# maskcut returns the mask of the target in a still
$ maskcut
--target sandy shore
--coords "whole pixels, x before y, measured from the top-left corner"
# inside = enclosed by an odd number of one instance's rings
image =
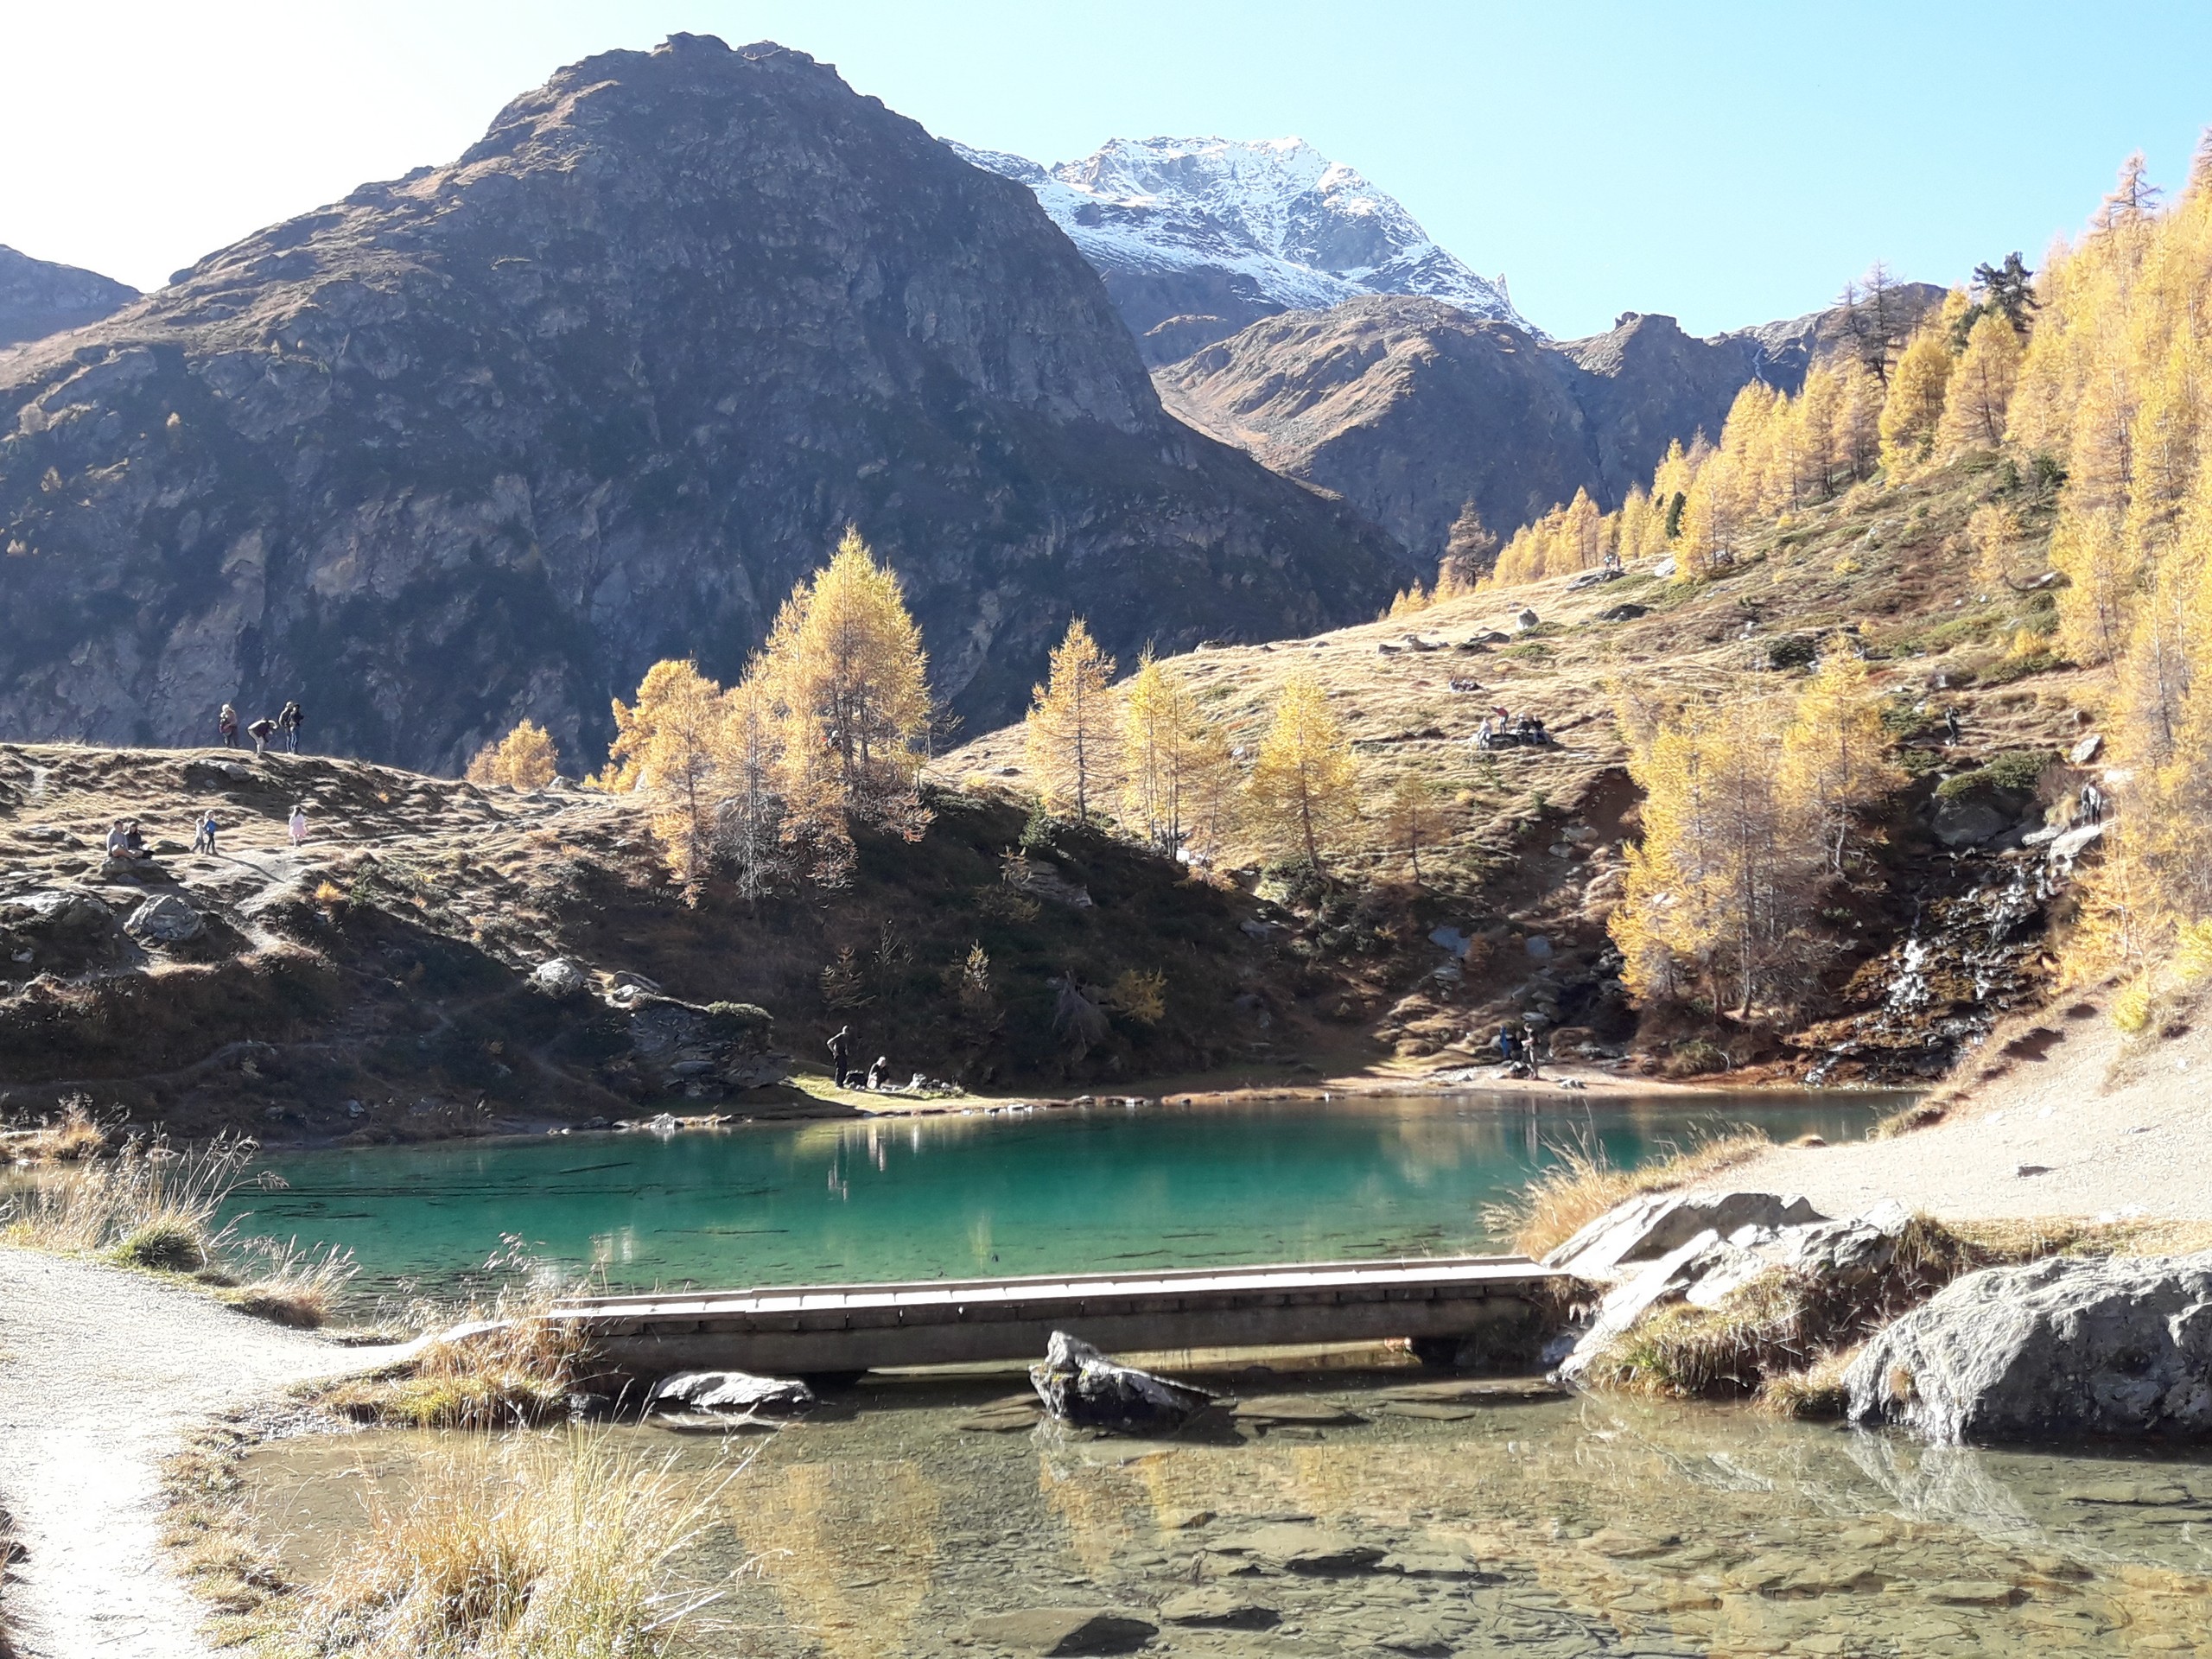
[[[2053,1218],[2212,1220],[2212,1116],[2206,1096],[2212,1085],[2212,1030],[2197,1031],[2141,1049],[2126,1041],[2100,1010],[2070,1019],[2054,1010],[2044,1021],[2049,1037],[2016,1045],[2003,1075],[1981,1084],[1939,1125],[1885,1140],[1816,1148],[1781,1147],[1728,1173],[1732,1188],[1802,1193],[1829,1216],[1847,1216],[1885,1196],[1947,1219]]]
[[[0,1246],[0,1495],[22,1550],[0,1603],[23,1659],[202,1659],[211,1652],[199,1634],[203,1614],[161,1549],[160,1462],[208,1418],[312,1378],[372,1367],[393,1351],[345,1347],[246,1317],[205,1296],[119,1269]]]

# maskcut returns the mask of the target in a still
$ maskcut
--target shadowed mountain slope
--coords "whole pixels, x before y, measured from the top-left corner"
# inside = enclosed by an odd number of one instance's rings
[[[35,258],[0,244],[0,350],[82,326],[109,315],[139,297],[137,289],[85,269]]]
[[[147,742],[202,735],[226,698],[251,716],[302,696],[317,746],[443,768],[524,715],[548,724],[569,757],[593,757],[608,734],[607,703],[659,656],[694,654],[709,674],[734,675],[794,581],[818,563],[849,520],[900,571],[927,640],[937,690],[974,721],[1013,715],[1072,610],[1116,651],[1298,632],[1369,613],[1406,574],[1396,549],[1351,514],[1169,418],[1097,278],[1022,186],[976,168],[803,54],[679,35],[652,53],[613,52],[569,67],[511,105],[459,162],[373,186],[207,257],[170,287],[92,328],[15,353],[1,372],[0,531],[0,731]]]
[[[1718,435],[1734,396],[1754,378],[1794,391],[1814,359],[1847,344],[1836,311],[1707,339],[1687,335],[1671,317],[1626,313],[1607,334],[1558,344],[1434,300],[1382,296],[1268,318],[1154,373],[1166,405],[1194,426],[1248,449],[1275,470],[1335,491],[1426,563],[1440,556],[1449,525],[1471,499],[1490,527],[1503,535],[1571,499],[1579,487],[1609,509],[1649,474],[1672,442]],[[1915,315],[1942,300],[1940,288],[1912,283],[1896,292]]]

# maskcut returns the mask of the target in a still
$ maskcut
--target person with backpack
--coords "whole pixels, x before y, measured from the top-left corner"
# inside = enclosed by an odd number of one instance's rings
[[[221,704],[218,720],[219,732],[223,747],[237,748],[239,727],[238,716],[233,705],[228,702]]]
[[[289,753],[296,753],[299,746],[299,734],[303,722],[303,712],[298,700],[288,700],[277,716],[277,728],[285,738]]]

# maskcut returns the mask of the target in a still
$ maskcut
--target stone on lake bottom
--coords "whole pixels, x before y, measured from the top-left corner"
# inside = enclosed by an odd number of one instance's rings
[[[658,1382],[647,1399],[648,1410],[682,1406],[701,1412],[723,1411],[766,1416],[796,1415],[811,1409],[817,1402],[812,1390],[803,1382],[759,1376],[738,1371],[680,1372]]]
[[[1245,1554],[1269,1566],[1296,1573],[1325,1575],[1355,1573],[1370,1568],[1382,1560],[1386,1552],[1344,1534],[1303,1524],[1276,1522],[1224,1541],[1212,1547],[1220,1554]]]
[[[1342,1405],[1325,1401],[1291,1396],[1268,1396],[1240,1402],[1233,1408],[1232,1416],[1239,1425],[1262,1428],[1294,1426],[1309,1427],[1352,1426],[1365,1420]]]
[[[1262,1629],[1274,1626],[1281,1617],[1275,1609],[1232,1590],[1212,1586],[1174,1597],[1161,1605],[1160,1616],[1168,1623],[1190,1626],[1235,1629]]]
[[[978,1640],[1031,1655],[1046,1656],[1115,1655],[1134,1651],[1157,1633],[1157,1626],[1135,1616],[1096,1608],[1046,1608],[1026,1609],[979,1617],[971,1621],[969,1631]]]

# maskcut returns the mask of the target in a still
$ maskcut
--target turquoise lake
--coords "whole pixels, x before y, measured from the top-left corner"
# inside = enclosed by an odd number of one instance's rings
[[[289,1189],[239,1195],[242,1231],[349,1247],[361,1265],[358,1292],[451,1292],[517,1249],[550,1277],[594,1272],[613,1289],[953,1277],[1452,1252],[1500,1248],[1482,1224],[1483,1205],[1509,1195],[1564,1146],[1599,1145],[1617,1165],[1632,1165],[1731,1124],[1752,1123],[1780,1140],[1808,1132],[1853,1139],[1894,1099],[1840,1095],[1799,1096],[1770,1105],[1757,1097],[1673,1096],[1626,1101],[1474,1095],[1128,1109],[760,1124],[661,1138],[641,1133],[276,1154],[269,1160]]]

